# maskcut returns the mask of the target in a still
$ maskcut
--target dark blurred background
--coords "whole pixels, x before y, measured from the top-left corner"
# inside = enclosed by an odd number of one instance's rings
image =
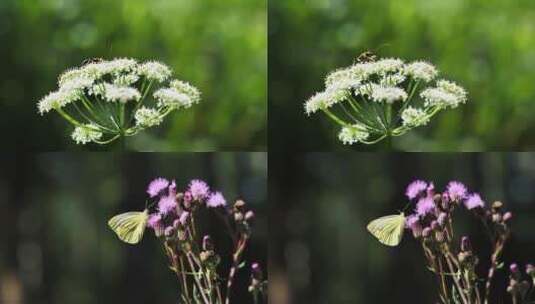
[[[50,151],[102,149],[98,146],[78,146],[69,138],[73,128],[55,112],[41,117],[35,108],[38,100],[57,87],[57,77],[66,69],[80,65],[84,59],[98,57],[109,59],[116,57],[131,57],[141,60],[159,60],[171,66],[177,78],[190,82],[202,91],[202,102],[190,109],[176,112],[168,116],[162,125],[128,139],[128,148],[132,150],[155,151],[175,151],[266,150],[267,91],[267,7],[266,0],[204,0],[190,1],[153,0],[1,0],[0,5],[0,70],[0,103],[2,112],[0,128],[10,130],[4,134],[3,145],[13,150]]]
[[[382,145],[345,147],[337,139],[338,127],[321,113],[307,118],[302,104],[317,91],[322,90],[325,75],[338,68],[351,65],[357,55],[366,50],[376,50],[381,57],[399,57],[408,61],[423,59],[435,64],[441,72],[441,76],[458,82],[469,91],[469,102],[457,109],[445,111],[437,115],[428,126],[415,129],[407,135],[394,139],[394,147],[399,150],[422,151],[529,151],[535,148],[535,85],[535,21],[535,1],[529,0],[503,1],[499,0],[314,0],[269,0],[269,61],[270,143],[273,148],[306,151],[376,150]]]
[[[496,153],[464,153],[460,154],[422,153],[313,153],[289,156],[270,152],[269,192],[270,198],[270,217],[280,224],[270,226],[270,300],[274,303],[436,303],[438,299],[434,276],[425,268],[421,247],[408,232],[399,246],[392,248],[381,245],[366,229],[368,222],[381,216],[395,214],[408,203],[404,195],[406,186],[416,178],[433,181],[440,192],[450,180],[458,180],[466,184],[471,191],[479,192],[487,203],[499,200],[505,204],[505,208],[513,212],[512,237],[505,250],[503,259],[507,265],[515,261],[523,264],[535,261],[535,153],[500,154]],[[455,214],[454,224],[457,237],[471,235],[474,249],[480,256],[479,273],[486,273],[491,248],[480,222],[467,212],[461,210]],[[510,303],[505,299],[506,275],[499,271],[491,303]]]
[[[96,153],[50,153],[33,155],[0,154],[0,304],[88,303],[177,303],[179,287],[175,275],[168,269],[167,260],[152,230],[148,230],[140,244],[133,246],[121,242],[107,226],[107,220],[117,213],[136,210],[143,210],[147,196],[145,191],[148,183],[155,177],[175,178],[181,190],[190,179],[199,178],[206,180],[212,188],[222,191],[230,203],[241,197],[256,214],[252,240],[245,256],[249,262],[258,261],[267,269],[267,157],[265,153],[130,154]],[[230,252],[230,242],[218,217],[205,216],[200,225],[213,237],[216,248],[224,252]],[[252,303],[251,295],[247,291],[249,272],[244,270],[237,274],[235,303]],[[227,271],[229,256],[225,256],[222,266]]]

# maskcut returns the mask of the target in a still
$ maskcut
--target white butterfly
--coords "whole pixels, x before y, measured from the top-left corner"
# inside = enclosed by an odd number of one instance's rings
[[[402,239],[405,226],[405,222],[406,218],[403,212],[397,215],[390,215],[378,218],[370,222],[367,226],[367,230],[383,244],[389,246],[396,246],[400,243]]]
[[[116,233],[120,240],[130,244],[136,244],[142,239],[147,222],[148,218],[148,210],[146,209],[142,212],[128,212],[117,215],[111,218],[108,222],[109,227]]]

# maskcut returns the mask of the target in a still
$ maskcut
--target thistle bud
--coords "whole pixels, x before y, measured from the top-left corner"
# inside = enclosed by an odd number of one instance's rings
[[[499,213],[493,213],[491,219],[492,217],[492,222],[496,223],[500,223],[502,220],[502,215]]]
[[[173,228],[177,230],[178,230],[178,229],[180,226],[180,221],[179,219],[175,219],[173,222]]]
[[[210,236],[209,235],[205,235],[203,238],[202,247],[204,251],[212,251],[214,250],[214,246]]]
[[[438,224],[442,227],[444,227],[446,225],[447,219],[447,214],[445,212],[441,212],[438,217],[437,220]]]
[[[461,240],[461,251],[466,252],[472,251],[471,243],[469,238],[467,236],[463,236]]]
[[[234,203],[234,207],[236,210],[240,210],[246,205],[244,201],[242,200],[238,200]]]
[[[435,205],[439,205],[442,200],[442,195],[440,194],[435,194],[433,197],[433,198]]]
[[[435,220],[433,220],[430,225],[431,229],[434,230],[438,230],[439,226],[438,222]]]
[[[172,237],[175,231],[173,227],[174,226],[170,226],[166,227],[164,232],[165,236],[170,238],[171,237]]]
[[[503,216],[503,221],[506,222],[510,221],[511,220],[513,216],[511,212],[506,212]]]
[[[259,281],[261,281],[263,278],[263,273],[261,268],[259,264],[257,263],[253,263],[251,266],[251,273],[253,278]]]
[[[443,192],[441,202],[441,206],[443,210],[449,210],[451,205],[450,203],[450,199],[448,194]]]
[[[513,263],[509,266],[510,274],[511,272],[511,277],[513,280],[520,281],[521,277],[521,273],[518,264],[514,263]]]
[[[184,194],[183,201],[184,208],[189,209],[191,208],[191,204],[193,199],[191,193],[188,191],[187,190]]]
[[[431,232],[431,228],[427,227],[423,229],[422,233],[422,237],[427,238],[430,236]]]
[[[495,201],[495,203],[494,201],[491,207],[494,212],[498,212],[503,207],[503,203],[499,201]]]
[[[188,222],[190,217],[190,213],[185,211],[183,212],[182,212],[180,216],[179,221],[182,226],[185,226]]]
[[[248,211],[247,211],[245,215],[245,219],[248,221],[252,220],[255,216],[254,212],[250,210]]]
[[[237,213],[234,213],[234,219],[236,222],[240,222],[243,221],[244,217],[243,213],[239,212],[235,212]]]

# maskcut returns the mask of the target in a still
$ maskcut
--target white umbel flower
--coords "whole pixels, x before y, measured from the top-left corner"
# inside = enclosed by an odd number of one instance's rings
[[[308,99],[305,103],[305,111],[307,115],[308,115],[312,114],[325,107],[326,93],[324,92],[318,92]]]
[[[437,87],[445,91],[454,95],[458,98],[458,103],[465,103],[467,100],[467,93],[463,88],[451,81],[444,80],[440,80],[438,81],[437,82]]]
[[[77,126],[73,132],[71,136],[74,141],[78,144],[87,144],[87,143],[99,140],[102,136],[101,132],[95,130],[96,126],[94,126],[90,124],[83,126]]]
[[[385,75],[380,79],[379,84],[383,86],[390,86],[390,87],[399,85],[405,81],[406,77],[404,74],[400,73],[396,73],[394,74],[389,74]]]
[[[150,80],[155,80],[159,82],[162,82],[166,80],[171,76],[172,72],[168,66],[159,62],[154,61],[150,61],[143,64],[139,67],[139,74],[145,77]]]
[[[436,106],[442,108],[456,108],[460,104],[466,102],[467,98],[467,94],[465,90],[451,81],[441,80],[437,82],[437,88],[429,88],[422,91],[420,95],[425,101],[425,106],[428,107]]]
[[[48,112],[53,109],[59,109],[70,103],[75,101],[80,98],[80,92],[77,90],[60,90],[58,91],[52,92],[47,95],[41,99],[38,103],[38,110],[41,115]]]
[[[199,90],[198,89],[187,82],[178,80],[174,80],[170,82],[170,87],[176,89],[177,91],[186,95],[191,99],[191,103],[195,104],[199,102],[200,100],[201,94]]]
[[[141,127],[150,127],[159,125],[163,120],[158,110],[145,107],[142,107],[136,111],[135,115],[136,125],[140,126]]]
[[[129,74],[119,75],[113,80],[113,84],[114,84],[118,86],[129,86],[133,84],[139,80],[139,76],[137,74],[131,73]]]
[[[104,86],[104,97],[107,101],[125,103],[132,100],[138,101],[141,97],[141,94],[137,89],[130,87],[117,86],[112,84],[107,84],[107,82]]]
[[[396,58],[385,58],[375,62],[376,68],[378,73],[383,75],[389,73],[393,73],[397,72],[402,71],[404,66],[404,62],[400,59]]]
[[[365,140],[369,137],[369,134],[363,126],[358,124],[353,124],[355,125],[346,126],[342,128],[338,135],[339,140],[344,144],[349,145]]]
[[[178,109],[182,107],[186,108],[190,107],[193,103],[192,99],[187,95],[178,91],[177,89],[173,88],[162,88],[157,91],[153,94],[154,98],[158,100],[158,106],[165,106],[173,108]]]
[[[432,64],[422,61],[417,61],[406,65],[405,69],[405,73],[413,78],[417,80],[421,80],[427,82],[433,81],[438,74],[437,70]]]
[[[420,126],[425,125],[429,122],[429,118],[424,110],[411,107],[407,107],[402,113],[401,116],[403,125],[405,126],[412,127],[416,127]]]
[[[371,97],[374,101],[379,102],[385,102],[391,104],[397,101],[402,101],[406,100],[408,96],[404,89],[397,87],[384,86],[376,85],[372,87]]]

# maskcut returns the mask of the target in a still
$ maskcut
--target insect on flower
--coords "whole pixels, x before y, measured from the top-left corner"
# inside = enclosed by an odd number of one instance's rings
[[[429,63],[422,61],[407,63],[397,58],[378,58],[373,51],[365,51],[359,55],[351,66],[335,70],[326,76],[325,83],[325,88],[308,99],[304,105],[306,114],[311,115],[321,111],[339,127],[338,138],[343,144],[351,145],[357,143],[374,144],[386,139],[401,136],[413,129],[428,124],[431,118],[442,110],[455,108],[467,101],[467,92],[460,86],[450,81],[442,80],[435,80],[438,75],[437,69]]]

